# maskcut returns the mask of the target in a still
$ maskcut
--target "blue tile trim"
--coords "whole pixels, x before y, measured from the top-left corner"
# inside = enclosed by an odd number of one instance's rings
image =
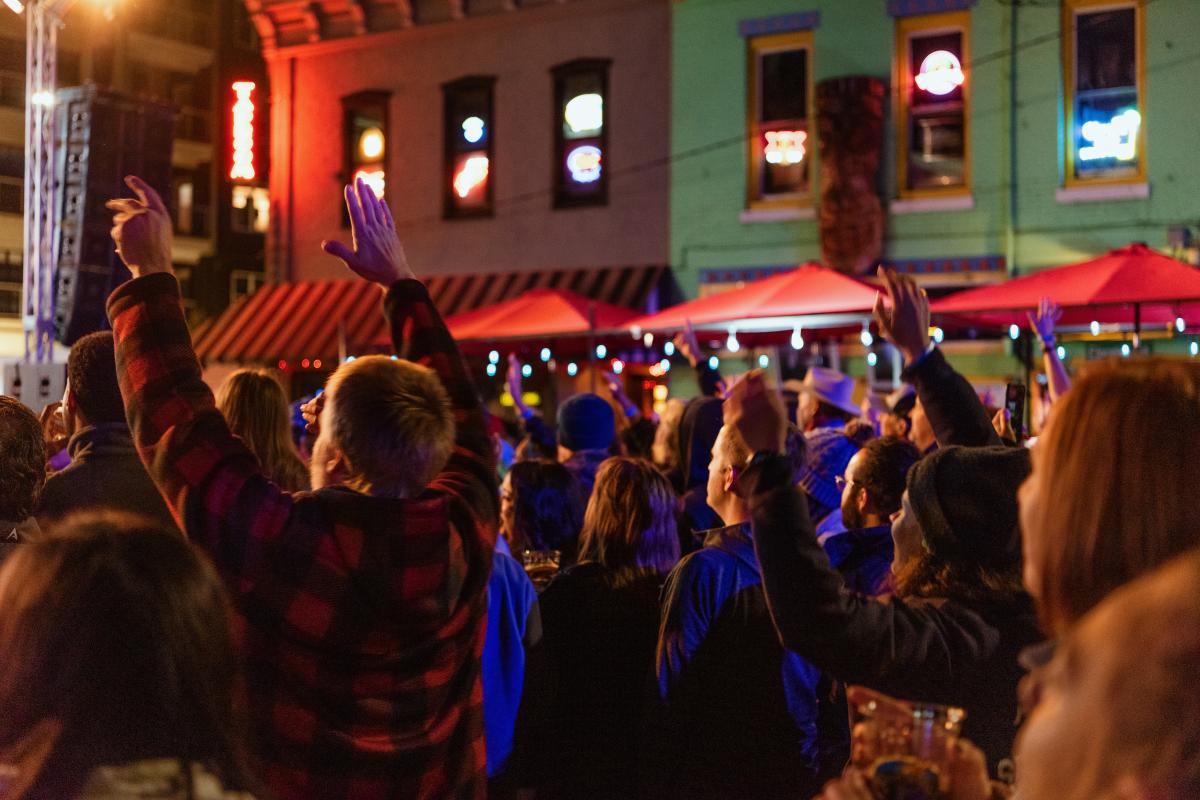
[[[704,284],[728,284],[740,282],[752,282],[794,269],[796,265],[781,265],[775,266],[740,268],[709,268],[700,270],[700,282]]]
[[[820,21],[820,12],[814,10],[777,16],[742,20],[738,24],[739,34],[743,37],[749,37],[809,30],[819,27]]]
[[[1006,272],[1006,257],[999,255],[990,256],[928,259],[891,260],[884,263],[898,272],[917,275],[924,274],[949,274]]]
[[[926,14],[956,11],[969,9],[975,5],[978,0],[888,0],[887,6],[889,14],[894,17],[905,17]]]

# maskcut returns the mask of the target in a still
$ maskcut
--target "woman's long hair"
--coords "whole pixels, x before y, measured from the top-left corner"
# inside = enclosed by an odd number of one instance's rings
[[[233,432],[241,438],[257,457],[267,477],[287,491],[304,491],[310,488],[309,470],[299,456],[291,436],[291,417],[286,397],[278,381],[268,372],[261,370],[241,369],[231,374],[222,385],[217,396],[217,405]]]
[[[1033,451],[1033,471],[1021,493],[1036,492],[1038,500],[1022,512],[1027,577],[1047,633],[1061,634],[1114,589],[1200,543],[1200,504],[1197,500],[1193,470],[1200,452],[1200,368],[1187,362],[1159,358],[1134,361],[1113,360],[1093,366],[1052,409],[1048,426]]]
[[[649,461],[620,457],[606,460],[597,472],[595,485],[585,515],[580,544],[579,561],[596,561],[611,569],[632,568],[650,569],[664,574],[670,571],[681,555],[676,525],[676,497],[668,479]]]
[[[47,538],[18,547],[0,571],[0,730],[1,795],[7,800],[75,797],[95,767],[174,757],[183,765],[202,764],[230,789],[249,789],[234,712],[235,661],[226,596],[213,568],[177,534],[136,516],[109,513],[76,515],[65,520]]]

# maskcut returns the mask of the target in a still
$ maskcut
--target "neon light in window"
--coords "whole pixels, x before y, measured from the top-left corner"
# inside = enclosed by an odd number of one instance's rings
[[[254,180],[257,175],[254,160],[254,128],[255,106],[252,96],[257,84],[249,81],[239,81],[232,84],[232,89],[235,94],[235,101],[232,108],[232,164],[230,172],[230,180]]]
[[[472,191],[483,184],[487,180],[489,169],[489,159],[485,156],[473,156],[466,159],[462,166],[456,174],[453,181],[455,191],[458,196],[465,199]]]
[[[803,131],[769,131],[764,134],[765,138],[764,153],[766,161],[771,164],[784,164],[789,165],[801,163],[806,154],[806,147],[807,133]]]
[[[1079,148],[1079,158],[1083,161],[1102,159],[1115,159],[1121,161],[1133,161],[1136,157],[1136,139],[1141,119],[1139,112],[1134,109],[1128,109],[1114,117],[1108,122],[1090,121],[1083,124],[1080,131],[1082,138],[1092,143]]]
[[[578,183],[591,183],[600,179],[602,154],[598,147],[591,145],[582,145],[571,150],[566,157],[566,165],[572,179]]]
[[[354,183],[361,179],[373,190],[377,197],[383,198],[385,193],[385,174],[382,169],[374,168],[361,168],[354,173]]]
[[[385,141],[383,133],[378,127],[373,127],[365,130],[361,135],[359,141],[359,151],[364,160],[373,161],[378,159],[383,155]]]
[[[471,116],[462,121],[461,127],[463,132],[463,136],[466,141],[473,144],[478,143],[483,138],[486,127],[485,122],[479,116]]]
[[[564,119],[573,133],[580,134],[598,131],[603,126],[603,97],[597,93],[588,93],[575,96],[564,107]]]
[[[925,57],[915,78],[916,85],[924,91],[937,96],[947,95],[963,85],[965,77],[960,61],[957,56],[947,50],[937,50]]]

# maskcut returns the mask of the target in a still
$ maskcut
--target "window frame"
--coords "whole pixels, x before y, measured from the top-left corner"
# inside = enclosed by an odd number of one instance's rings
[[[748,37],[746,41],[747,53],[747,74],[746,133],[747,137],[746,208],[752,210],[813,207],[816,166],[819,154],[815,120],[814,38],[812,29],[791,32]],[[762,87],[760,69],[761,57],[765,54],[805,49],[806,57],[806,108],[807,186],[806,191],[765,197],[761,193],[762,175],[758,130],[761,123],[758,118]]]
[[[611,118],[611,83],[610,76],[612,60],[608,58],[580,58],[551,67],[553,88],[552,131],[554,144],[552,167],[553,205],[554,210],[606,206],[609,198],[609,176],[611,172],[609,127]],[[602,119],[600,135],[596,138],[600,139],[601,161],[601,172],[595,191],[582,196],[573,194],[568,190],[563,172],[563,160],[566,154],[568,141],[563,132],[566,80],[575,74],[599,73],[602,99]]]
[[[495,146],[495,92],[496,76],[484,75],[472,75],[442,84],[443,96],[443,167],[442,173],[443,218],[449,220],[489,218],[494,216],[494,187],[496,171]],[[459,154],[455,148],[457,133],[452,116],[452,96],[459,91],[472,91],[480,89],[486,90],[486,142],[483,148],[475,148],[485,150],[488,161],[488,172],[485,182],[486,205],[476,208],[461,208],[456,204],[453,185],[456,158]]]
[[[970,196],[972,192],[972,170],[971,123],[973,72],[971,61],[971,18],[970,9],[948,12],[907,16],[896,20],[896,33],[893,84],[897,87],[895,108],[897,197],[901,199],[922,199]],[[908,189],[908,164],[911,131],[910,109],[912,87],[915,81],[915,67],[910,61],[911,48],[910,43],[915,36],[928,36],[960,32],[962,39],[961,60],[966,77],[962,87],[963,121],[963,184],[958,186]]]
[[[1064,100],[1063,167],[1063,187],[1068,188],[1141,184],[1147,181],[1146,114],[1145,103],[1146,96],[1145,5],[1143,0],[1062,0],[1063,96]],[[1080,13],[1133,9],[1135,14],[1135,30],[1134,34],[1137,107],[1141,120],[1137,135],[1137,171],[1133,174],[1121,176],[1079,177],[1075,176],[1076,162],[1075,113],[1076,103],[1076,65],[1077,55],[1076,18]]]
[[[390,118],[391,92],[386,90],[366,90],[341,97],[342,115],[342,182],[347,184],[351,182],[356,171],[355,150],[357,143],[352,135],[354,115],[362,110],[369,109],[378,111],[384,140],[384,148],[380,160],[384,172],[385,190],[390,177],[390,156],[392,149]],[[341,207],[342,228],[348,228],[350,224],[349,214],[342,202]]]

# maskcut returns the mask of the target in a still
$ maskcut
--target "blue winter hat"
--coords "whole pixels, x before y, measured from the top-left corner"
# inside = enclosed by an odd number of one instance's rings
[[[840,508],[841,495],[836,482],[837,477],[843,476],[850,459],[861,449],[841,429],[826,428],[814,431],[806,437],[805,463],[800,470],[799,486],[821,504],[830,509]]]
[[[557,418],[559,444],[571,451],[596,450],[607,450],[615,439],[615,416],[611,405],[599,396],[589,393],[583,393],[571,397],[559,407]]]

